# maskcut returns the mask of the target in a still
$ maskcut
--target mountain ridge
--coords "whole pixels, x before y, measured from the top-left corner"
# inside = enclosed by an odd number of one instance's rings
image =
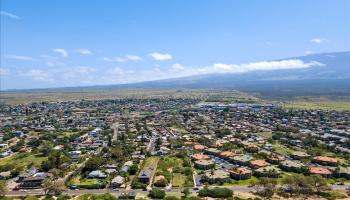
[[[350,51],[339,52],[314,54],[303,56],[272,60],[273,61],[291,60],[292,59],[302,60],[304,63],[315,62],[322,64],[321,66],[313,66],[305,68],[291,69],[260,70],[241,73],[215,73],[200,75],[189,76],[159,80],[123,84],[103,85],[54,88],[33,89],[21,90],[3,90],[7,92],[16,91],[41,91],[54,90],[62,91],[67,90],[71,91],[78,90],[87,90],[131,89],[155,89],[160,88],[164,89],[168,88],[197,89],[195,88],[228,89],[233,89],[251,92],[266,93],[282,93],[288,91],[292,92],[297,92],[301,90],[315,92],[322,94],[337,93],[343,95],[350,95]]]

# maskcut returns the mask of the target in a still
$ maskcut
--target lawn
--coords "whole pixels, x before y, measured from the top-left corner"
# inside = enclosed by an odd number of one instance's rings
[[[180,193],[182,192],[166,192],[166,197],[173,196],[179,198],[177,199],[181,199],[182,194]]]
[[[272,132],[270,131],[268,132],[263,132],[253,133],[256,135],[264,138],[267,139],[272,137]]]
[[[157,162],[158,163],[160,158],[159,157],[155,157],[156,156],[152,157],[148,157],[145,161],[144,166],[144,168],[155,167],[157,166]]]
[[[164,158],[160,160],[158,164],[158,169],[162,170],[166,170],[176,167],[182,167],[182,160],[179,159],[175,157],[162,157]]]
[[[172,126],[171,128],[170,126],[170,129],[179,133],[184,134],[188,134],[189,132],[183,127],[176,126]]]
[[[292,152],[293,152],[295,151],[291,149],[286,146],[282,145],[278,142],[277,141],[272,145],[275,150],[276,153],[287,155],[291,153]]]
[[[63,135],[68,137],[77,133],[80,133],[78,132],[67,131],[63,132],[62,136]]]
[[[43,161],[47,159],[48,158],[40,155],[42,154],[24,153],[17,153],[13,155],[6,158],[0,159],[0,166],[7,164],[11,164],[15,166],[16,167],[26,167],[31,164],[38,167],[42,162]]]
[[[186,176],[182,174],[178,173],[174,173],[173,176],[173,178],[172,183],[173,187],[182,187],[185,182],[186,178]]]
[[[89,179],[85,178],[83,178],[80,176],[76,176],[72,178],[71,178],[68,184],[69,185],[75,185],[79,187],[84,187],[82,188],[96,185],[103,185],[104,180],[102,180],[94,178]]]
[[[235,179],[232,183],[224,183],[224,186],[247,186],[252,185],[250,184],[254,181],[255,181],[259,180],[254,176],[253,176],[249,179],[236,181]]]

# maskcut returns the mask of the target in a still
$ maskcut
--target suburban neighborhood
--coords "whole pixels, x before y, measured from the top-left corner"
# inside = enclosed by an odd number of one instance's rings
[[[226,198],[235,194],[242,194],[242,198],[266,198],[275,194],[288,196],[299,195],[315,195],[322,191],[329,194],[349,191],[350,175],[350,113],[345,111],[305,110],[292,110],[283,108],[280,104],[245,102],[228,103],[196,98],[136,98],[130,99],[90,100],[34,103],[26,105],[1,105],[0,126],[1,151],[0,158],[0,178],[3,183],[2,194],[8,196],[49,195],[63,195],[70,198],[88,193],[94,194],[107,193],[120,198],[140,199],[145,198],[194,199],[208,196]]]

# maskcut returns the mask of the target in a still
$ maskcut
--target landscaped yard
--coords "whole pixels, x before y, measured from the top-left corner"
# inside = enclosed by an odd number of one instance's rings
[[[10,164],[15,166],[16,167],[26,167],[32,164],[33,165],[39,167],[42,162],[43,161],[47,159],[48,158],[40,155],[42,154],[24,153],[17,153],[13,155],[6,158],[4,158],[0,159],[0,166],[7,164]]]
[[[182,194],[180,193],[182,192],[166,192],[166,197],[173,196],[179,198],[177,199],[181,199]]]
[[[239,185],[242,186],[246,186],[251,185],[251,183],[258,180],[255,176],[253,176],[249,179],[236,181],[237,180],[235,180],[230,183],[224,183],[224,186],[235,186]]]
[[[68,185],[74,185],[80,188],[99,188],[99,186],[105,185],[105,181],[102,179],[90,178],[92,179],[83,178],[80,176],[75,176],[69,181]]]

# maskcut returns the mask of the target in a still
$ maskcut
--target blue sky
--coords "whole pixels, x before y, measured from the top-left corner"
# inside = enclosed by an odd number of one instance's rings
[[[292,0],[288,1],[272,0],[216,0],[126,0],[122,1],[92,0],[27,0],[1,0],[1,89],[20,89],[115,84],[214,73],[244,73],[255,70],[269,70],[285,68],[302,68],[320,64],[316,63],[304,63],[299,60],[283,60],[279,62],[268,62],[271,60],[324,52],[346,51],[350,50],[350,0]]]

